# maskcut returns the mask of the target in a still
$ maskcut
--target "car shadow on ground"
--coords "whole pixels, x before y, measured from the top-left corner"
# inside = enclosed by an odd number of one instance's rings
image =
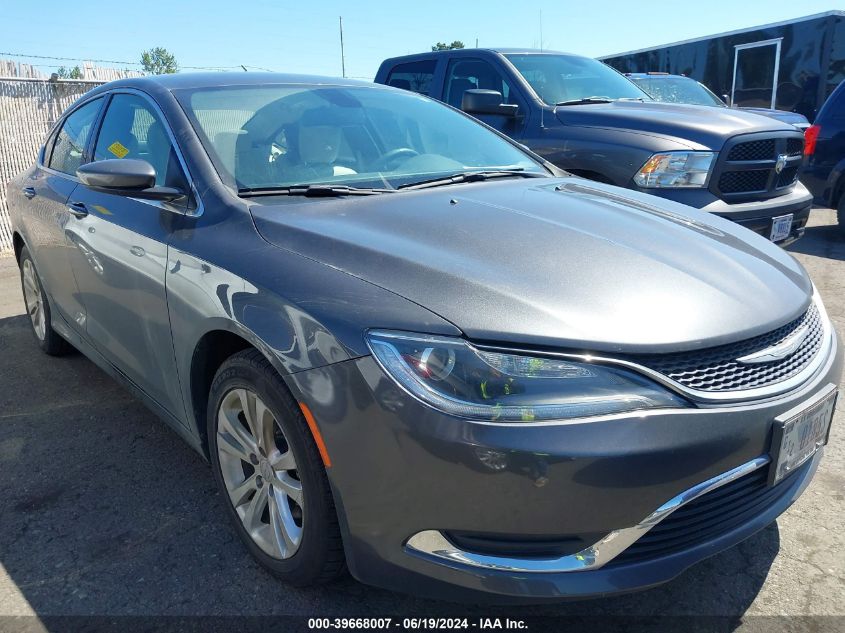
[[[543,615],[561,617],[692,615],[742,616],[760,590],[779,549],[779,532],[775,523],[740,545],[701,563],[666,585],[633,595],[547,605],[503,608],[435,602],[364,586],[349,578],[318,588],[298,589],[283,585],[254,564],[230,527],[207,464],[148,410],[80,354],[51,359],[38,351],[25,316],[0,319],[0,469],[4,491],[0,498],[0,563],[11,580],[12,595],[0,596],[0,602],[20,612],[30,607],[38,615],[186,615],[425,616],[448,615],[516,617]]]
[[[845,260],[845,231],[836,224],[828,224],[819,226],[810,226],[806,228],[804,236],[792,244],[786,247],[786,251],[831,259]]]

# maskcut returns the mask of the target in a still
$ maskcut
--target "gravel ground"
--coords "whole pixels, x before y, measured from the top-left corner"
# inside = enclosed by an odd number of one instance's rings
[[[293,589],[273,580],[252,561],[229,526],[206,464],[143,406],[80,354],[54,360],[37,352],[26,320],[14,259],[0,257],[0,486],[0,616],[40,616],[16,621],[19,627],[60,615],[257,615],[344,616],[464,614],[470,616],[617,616],[696,615],[731,616],[731,629],[744,616],[746,629],[775,621],[746,617],[757,615],[845,615],[845,406],[837,412],[830,444],[817,476],[802,498],[781,519],[739,546],[700,563],[666,585],[636,595],[555,605],[502,609],[438,603],[367,587],[349,578],[318,589]],[[845,332],[845,239],[838,233],[831,210],[814,210],[806,236],[789,249],[810,271],[840,332]],[[845,624],[845,619],[791,620],[807,630]],[[0,629],[11,620],[0,617]]]

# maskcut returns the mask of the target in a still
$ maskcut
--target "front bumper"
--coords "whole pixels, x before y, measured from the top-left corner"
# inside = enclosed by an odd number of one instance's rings
[[[292,375],[292,388],[312,408],[332,460],[329,476],[344,533],[347,560],[352,574],[362,582],[431,597],[470,601],[529,602],[610,594],[644,588],[670,580],[695,562],[733,545],[769,524],[795,500],[812,478],[820,453],[782,483],[777,498],[738,526],[664,555],[605,561],[600,568],[537,573],[529,569],[474,565],[458,556],[438,556],[438,548],[415,547],[411,537],[428,531],[505,541],[550,541],[572,545],[562,556],[576,552],[614,532],[636,526],[670,500],[702,484],[769,455],[774,418],[840,383],[843,351],[837,341],[829,358],[811,379],[795,391],[768,401],[675,410],[658,410],[569,422],[499,424],[472,422],[446,416],[425,407],[396,387],[370,356]]]
[[[803,235],[813,203],[813,196],[799,180],[791,192],[780,196],[756,201],[729,204],[716,196],[709,189],[637,189],[642,192],[660,196],[719,216],[735,222],[769,239],[771,232],[773,218],[793,213],[792,229],[788,237],[778,242],[781,247],[795,241]]]

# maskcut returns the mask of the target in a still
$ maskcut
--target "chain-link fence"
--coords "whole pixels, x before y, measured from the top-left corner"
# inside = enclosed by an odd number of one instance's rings
[[[6,254],[13,249],[6,190],[10,180],[31,165],[49,129],[67,107],[83,94],[103,82],[79,81],[64,81],[56,82],[26,79],[0,79],[0,254]]]

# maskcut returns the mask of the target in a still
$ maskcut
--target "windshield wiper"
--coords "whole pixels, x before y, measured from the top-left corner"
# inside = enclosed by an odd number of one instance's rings
[[[371,195],[394,192],[395,190],[389,189],[352,187],[344,185],[332,185],[317,184],[313,185],[296,185],[281,187],[243,188],[238,189],[238,196],[244,198],[252,197],[285,195],[294,196],[317,197],[332,197],[362,195]]]
[[[559,106],[564,106],[584,104],[599,103],[610,103],[615,100],[608,97],[603,97],[593,96],[583,98],[570,100],[559,102],[554,105]]]
[[[493,178],[512,177],[532,178],[537,177],[547,177],[547,174],[535,172],[526,172],[523,167],[503,170],[491,170],[472,172],[464,172],[455,174],[448,176],[401,185],[396,189],[411,190],[442,186],[459,183],[482,181]]]

